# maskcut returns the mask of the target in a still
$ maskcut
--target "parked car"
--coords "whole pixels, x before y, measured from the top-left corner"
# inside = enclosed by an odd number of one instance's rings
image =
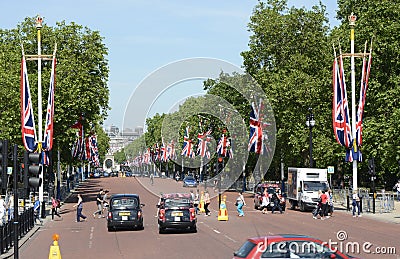
[[[118,172],[116,171],[112,171],[111,173],[111,177],[118,177]]]
[[[96,178],[100,178],[100,172],[96,171],[95,173],[94,171],[93,177]]]
[[[132,172],[130,171],[126,171],[125,173],[125,177],[132,177]]]
[[[110,176],[109,172],[105,171],[103,173],[103,177],[109,177]]]
[[[197,182],[195,178],[192,176],[186,176],[183,180],[183,187],[195,187],[197,186]]]
[[[284,234],[286,235],[265,236],[255,237],[247,239],[238,251],[234,252],[234,259],[250,258],[254,259],[263,258],[341,258],[345,259],[353,257],[338,251],[337,247],[330,247],[327,242],[305,235],[300,235]]]
[[[170,193],[168,194],[163,194],[158,205],[158,225],[160,234],[164,233],[168,229],[187,229],[196,234],[197,230],[196,224],[197,220],[192,198],[190,193]]]
[[[140,230],[144,229],[143,220],[143,216],[142,207],[146,205],[140,203],[140,199],[138,194],[113,194],[110,198],[108,213],[107,218],[107,225],[108,231],[118,228],[135,228]]]
[[[267,190],[270,200],[270,202],[267,208],[269,210],[271,210],[274,205],[272,199],[271,199],[273,194],[275,193],[280,194],[280,188],[278,184],[276,183],[260,183],[255,187],[254,192],[254,208],[257,209],[262,209],[261,205],[262,203],[262,196],[264,192],[264,190]],[[283,198],[281,205],[282,209],[284,212],[286,206]]]

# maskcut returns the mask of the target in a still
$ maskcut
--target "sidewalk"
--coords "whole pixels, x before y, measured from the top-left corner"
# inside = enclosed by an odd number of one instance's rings
[[[394,210],[393,210],[389,213],[385,212],[381,213],[377,209],[374,215],[372,212],[366,212],[362,214],[364,217],[380,221],[397,224],[400,224],[400,202],[398,201],[394,201]]]
[[[37,224],[35,223],[33,228],[24,236],[18,240],[18,247],[20,248],[38,231],[47,224],[47,222],[51,220],[51,205],[46,205],[46,217],[42,218],[43,222],[43,224]],[[0,258],[13,258],[14,256],[14,248],[13,246],[5,253],[0,255]],[[65,198],[62,202],[62,203],[70,197],[75,191],[76,190],[71,190],[70,192]]]

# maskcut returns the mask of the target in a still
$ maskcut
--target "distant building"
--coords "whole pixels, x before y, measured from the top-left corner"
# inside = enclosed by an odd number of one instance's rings
[[[143,127],[139,126],[137,127],[133,130],[129,128],[125,128],[121,133],[117,126],[112,125],[112,126],[104,129],[110,139],[110,147],[107,153],[111,155],[119,151],[125,147],[143,134]]]

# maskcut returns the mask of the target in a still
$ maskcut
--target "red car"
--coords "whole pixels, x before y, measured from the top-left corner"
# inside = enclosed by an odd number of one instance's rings
[[[340,259],[355,258],[339,251],[334,247],[330,247],[327,243],[309,236],[303,235],[284,234],[286,235],[265,236],[249,238],[234,254],[234,259],[249,258],[253,259],[264,258],[335,258]]]

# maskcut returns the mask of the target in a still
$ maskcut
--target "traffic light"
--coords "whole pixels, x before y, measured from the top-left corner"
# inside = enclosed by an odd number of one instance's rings
[[[41,153],[34,153],[26,151],[24,153],[24,187],[27,188],[32,188],[37,189],[42,183],[42,179],[38,176],[41,174],[42,170],[42,165],[40,164],[41,158]]]
[[[218,164],[217,171],[218,173],[222,172],[223,168],[223,157],[218,157]]]
[[[1,141],[0,142],[0,148],[1,152],[0,157],[0,187],[3,189],[7,189],[7,176],[8,158],[8,140],[3,140]]]
[[[373,156],[370,160],[369,158],[368,165],[368,173],[372,175],[375,175],[376,174],[375,167],[374,159]]]

